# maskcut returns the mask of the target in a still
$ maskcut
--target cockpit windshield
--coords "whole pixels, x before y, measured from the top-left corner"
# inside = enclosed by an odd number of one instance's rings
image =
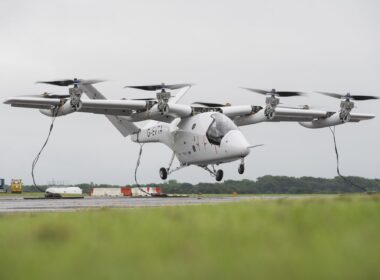
[[[228,132],[232,130],[236,130],[237,128],[233,121],[226,116],[220,113],[216,113],[211,115],[211,118],[213,118],[213,120],[208,129],[206,133],[207,138],[210,143],[216,145],[220,145],[222,139]]]

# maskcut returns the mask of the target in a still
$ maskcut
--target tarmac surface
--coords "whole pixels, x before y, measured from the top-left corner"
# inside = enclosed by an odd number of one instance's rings
[[[137,198],[125,197],[86,197],[82,199],[26,199],[22,197],[5,196],[0,198],[0,213],[25,212],[34,212],[73,211],[86,209],[111,208],[126,208],[149,207],[179,206],[190,205],[210,204],[229,203],[251,200],[301,199],[310,198],[310,196],[239,196],[235,197],[229,196],[224,196],[184,197],[141,197]]]

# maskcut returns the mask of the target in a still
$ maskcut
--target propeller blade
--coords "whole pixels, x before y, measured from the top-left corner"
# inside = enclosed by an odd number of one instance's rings
[[[59,80],[55,81],[39,81],[35,83],[41,83],[54,85],[59,86],[68,86],[74,84],[74,80]]]
[[[66,95],[62,94],[63,95],[55,94],[50,94],[46,95],[44,94],[40,96],[44,98],[49,98],[53,99],[57,98],[60,99],[64,98],[68,98],[71,96],[67,94]]]
[[[164,89],[168,89],[173,90],[178,89],[189,86],[192,86],[192,84],[175,84],[171,85],[161,84],[159,85],[154,85],[136,86],[125,86],[125,88],[131,88],[148,91],[156,91]]]
[[[157,99],[155,98],[135,98],[131,99],[128,100],[133,100],[148,101],[157,101]]]
[[[380,98],[376,96],[362,95],[352,95],[352,97],[351,95],[352,99],[359,101],[371,100],[378,99]]]
[[[316,108],[313,106],[308,105],[304,104],[306,105],[289,106],[283,105],[278,105],[278,108],[296,109],[302,109],[307,110]]]
[[[202,105],[206,107],[224,107],[227,105],[223,104],[216,103],[202,102],[195,102],[192,104],[197,104]]]
[[[168,87],[165,88],[173,90],[182,88],[190,86],[192,86],[192,84],[177,84],[173,85],[169,85]]]
[[[344,96],[343,95],[335,93],[325,92],[318,91],[316,92],[327,96],[329,96],[335,98],[340,99]]]
[[[87,80],[79,80],[81,84],[85,85],[88,84],[94,84],[102,82],[104,82],[107,80],[103,79],[91,79]]]
[[[366,95],[352,95],[348,93],[345,95],[343,95],[335,93],[325,92],[317,91],[317,93],[318,93],[335,98],[339,99],[346,98],[355,100],[360,101],[371,100],[378,99],[380,98],[376,96]]]
[[[279,96],[281,97],[285,97],[300,96],[305,94],[303,92],[293,91],[277,91],[274,89],[273,89],[270,91],[260,89],[246,88],[243,87],[243,89],[244,89],[257,93],[264,95],[270,94],[274,94]]]
[[[303,92],[291,91],[276,91],[276,95],[277,94],[281,97],[285,97],[300,96],[304,95],[304,93]]]
[[[58,94],[42,93],[44,94],[34,95],[24,95],[21,97],[28,97],[45,98],[56,99],[69,98],[70,96],[71,95],[63,94]]]
[[[93,84],[101,82],[104,82],[105,80],[100,79],[82,80],[74,78],[74,79],[59,80],[53,81],[39,81],[36,83],[41,83],[54,85],[59,86],[68,86],[76,84],[84,84],[82,85],[89,84]]]
[[[248,88],[242,87],[242,89],[246,89],[246,90],[250,91],[264,95],[268,94],[267,93],[267,91],[265,90],[258,89]]]

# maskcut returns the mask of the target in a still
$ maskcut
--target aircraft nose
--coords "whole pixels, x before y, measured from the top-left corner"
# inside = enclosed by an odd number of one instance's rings
[[[250,151],[249,146],[250,146],[248,142],[240,130],[232,130],[225,135],[222,140],[222,143],[224,147],[226,152],[235,156],[244,157],[248,155]]]

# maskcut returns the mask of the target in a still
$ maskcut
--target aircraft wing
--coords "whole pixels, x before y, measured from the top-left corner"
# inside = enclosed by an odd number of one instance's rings
[[[100,112],[104,113],[108,111],[117,111],[123,115],[128,111],[146,109],[146,102],[138,100],[87,100],[85,99],[80,102],[82,102],[82,107],[77,111],[100,113]],[[4,103],[9,104],[14,107],[19,107],[41,109],[49,109],[55,106],[59,106],[68,101],[68,99],[45,98],[31,97],[15,97],[7,99]]]
[[[99,114],[110,116],[119,116],[124,117],[124,119],[130,122],[136,122],[148,120],[156,120],[165,122],[169,122],[178,117],[183,117],[190,116],[192,112],[191,106],[173,103],[169,103],[167,112],[163,115],[158,109],[157,104],[142,100],[120,100],[98,99],[81,99],[81,106],[75,111],[79,112]],[[61,106],[69,101],[69,99],[46,98],[38,97],[13,97],[6,100],[4,103],[15,107],[19,107],[37,109],[51,109],[57,106]]]
[[[214,111],[222,113],[229,117],[234,121],[236,125],[241,126],[264,122],[298,122],[302,125],[309,128],[318,128],[332,126],[342,124],[348,122],[357,122],[374,118],[373,114],[355,113],[351,112],[348,117],[343,119],[339,111],[335,112],[305,108],[299,108],[275,107],[269,114],[267,109],[260,106],[243,105],[237,106],[228,106],[208,108],[179,104],[176,103],[190,87],[183,88],[177,99],[168,103],[165,112],[159,111],[157,101],[147,100],[112,100],[106,99],[90,85],[86,86],[82,86],[90,99],[81,99],[81,105],[75,109],[70,107],[70,99],[66,98],[24,97],[13,97],[8,99],[3,103],[8,104],[14,107],[20,107],[36,109],[42,109],[48,112],[57,107],[61,108],[66,107],[66,111],[58,111],[64,115],[77,112],[100,114],[105,115],[118,129],[125,136],[135,133],[140,129],[133,123],[143,121],[150,120],[170,123],[176,118],[183,118],[207,111]]]
[[[375,118],[375,115],[371,114],[357,113],[351,113],[351,117],[350,122],[358,122],[363,120],[367,120]]]
[[[8,104],[14,107],[34,108],[35,109],[48,109],[52,107],[53,106],[57,106],[61,104],[61,103],[60,99],[36,98],[38,97],[14,97],[7,99],[4,103],[4,104]]]
[[[317,110],[306,108],[292,108],[276,107],[272,115],[270,117],[263,107],[257,106],[244,105],[240,106],[230,106],[217,108],[218,110],[232,119],[236,125],[241,126],[264,122],[286,122],[313,123],[317,122],[319,126],[315,128],[337,125],[347,122],[358,122],[375,118],[375,115],[363,113],[350,113],[348,119],[343,121],[339,119],[339,111],[335,112],[323,110]]]

